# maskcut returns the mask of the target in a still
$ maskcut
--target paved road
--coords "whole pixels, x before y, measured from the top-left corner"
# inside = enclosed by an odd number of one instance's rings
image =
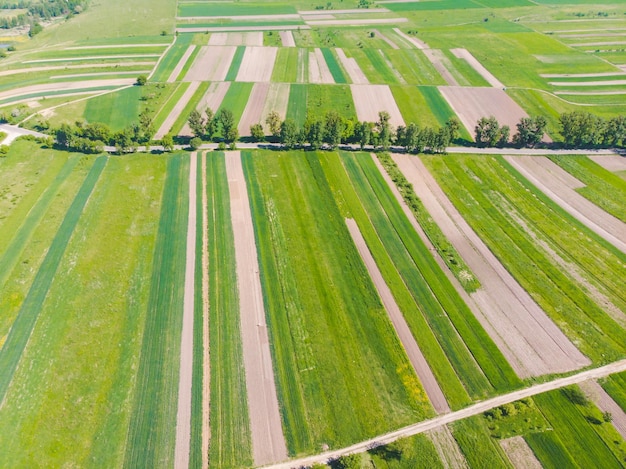
[[[373,447],[383,444],[388,444],[398,439],[422,433],[465,418],[480,414],[490,409],[528,397],[574,384],[580,383],[590,379],[598,379],[619,372],[626,371],[626,359],[608,365],[578,373],[564,378],[557,379],[489,399],[452,413],[442,415],[438,417],[405,427],[400,429],[356,444],[348,447],[265,467],[269,469],[288,469],[320,463],[324,463],[331,459],[335,459],[347,454],[364,452]]]

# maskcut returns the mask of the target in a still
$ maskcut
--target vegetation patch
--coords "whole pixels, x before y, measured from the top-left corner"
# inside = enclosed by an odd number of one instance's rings
[[[238,46],[233,57],[230,67],[225,78],[225,81],[235,81],[240,68],[245,51],[246,47],[244,46]]]

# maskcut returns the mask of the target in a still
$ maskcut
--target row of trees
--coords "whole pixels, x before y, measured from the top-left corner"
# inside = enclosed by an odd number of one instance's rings
[[[210,141],[221,136],[225,142],[230,143],[236,141],[239,137],[238,129],[232,111],[228,109],[222,109],[216,114],[208,107],[203,114],[196,110],[191,111],[188,119],[188,123],[194,137]]]
[[[10,29],[18,26],[31,25],[31,31],[29,34],[32,36],[38,33],[41,27],[38,22],[40,20],[49,20],[56,17],[66,16],[70,16],[81,13],[87,6],[87,0],[66,0],[62,1],[54,0],[19,0],[19,1],[2,7],[2,9],[14,9],[27,10],[27,13],[21,13],[15,16],[7,15],[0,18],[0,29]]]

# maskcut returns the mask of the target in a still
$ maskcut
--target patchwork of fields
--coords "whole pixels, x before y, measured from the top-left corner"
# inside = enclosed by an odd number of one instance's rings
[[[626,139],[626,40],[626,7],[621,1],[513,0],[345,1],[326,4],[261,0],[237,2],[110,0],[46,25],[40,33],[14,40],[0,59],[0,121],[57,136],[58,144],[32,136],[15,140],[10,126],[0,128],[0,467],[310,467],[314,462],[339,467],[437,468],[622,467],[626,464],[626,314],[626,161],[621,150],[563,151],[560,114],[584,111],[603,118],[617,132],[616,147]],[[514,134],[521,117],[544,116],[547,130],[538,149],[479,149],[473,142],[477,120],[492,116]],[[401,153],[401,133],[435,137],[459,123],[451,144],[466,146],[413,155]],[[109,153],[84,155],[58,137],[73,127],[79,140],[94,133]],[[298,140],[318,134],[328,145],[279,148],[290,123]],[[201,123],[203,133],[197,153],[185,148],[199,132],[192,111],[204,118],[208,109],[215,120]],[[340,122],[339,147],[327,143],[333,120]],[[386,118],[394,147],[391,154],[382,152]],[[230,151],[222,151],[228,125],[238,131]],[[258,123],[269,144],[252,131]]]

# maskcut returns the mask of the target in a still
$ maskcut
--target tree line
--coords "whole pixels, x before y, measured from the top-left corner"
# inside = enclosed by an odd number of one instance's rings
[[[8,29],[29,24],[31,25],[31,30],[30,35],[33,36],[42,29],[38,22],[40,20],[49,20],[56,17],[66,16],[71,17],[72,15],[81,13],[87,6],[88,0],[66,0],[62,1],[54,0],[20,0],[16,2],[2,7],[2,9],[14,9],[27,10],[27,13],[14,16],[9,16],[0,18],[0,29]]]

